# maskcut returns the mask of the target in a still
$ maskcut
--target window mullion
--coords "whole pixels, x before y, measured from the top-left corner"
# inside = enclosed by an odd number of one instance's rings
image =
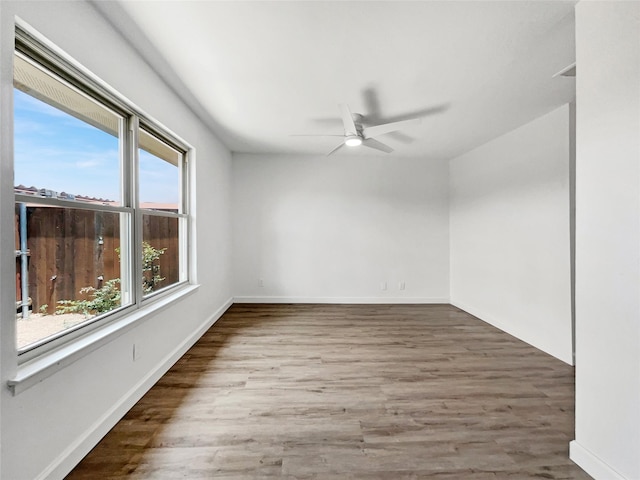
[[[143,298],[143,283],[142,285],[143,265],[142,238],[143,236],[143,218],[141,210],[139,207],[139,187],[140,183],[139,174],[139,119],[136,115],[131,118],[131,125],[130,134],[131,144],[129,149],[130,157],[128,164],[128,170],[130,177],[130,204],[134,211],[133,224],[133,230],[131,251],[132,257],[130,263],[132,270],[131,277],[132,283],[130,287],[135,294],[135,302],[139,307]]]
[[[179,221],[181,223],[179,243],[180,271],[179,277],[181,281],[188,281],[189,263],[190,262],[188,245],[189,239],[188,234],[190,228],[188,216],[182,215]],[[180,166],[180,190],[181,208],[178,213],[183,214],[191,212],[190,203],[190,197],[187,165],[188,153],[183,153]]]
[[[132,254],[131,249],[131,239],[133,226],[132,217],[135,215],[130,198],[131,194],[131,182],[129,170],[131,146],[131,127],[132,123],[130,117],[126,117],[121,121],[119,129],[120,147],[120,169],[121,173],[120,177],[121,203],[130,213],[125,216],[121,216],[120,221],[120,285],[123,305],[134,303],[135,295],[131,288],[131,284],[132,272],[130,259]]]

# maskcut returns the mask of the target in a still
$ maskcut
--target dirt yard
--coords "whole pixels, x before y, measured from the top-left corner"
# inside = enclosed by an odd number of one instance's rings
[[[79,314],[45,315],[38,313],[31,313],[27,319],[19,318],[17,321],[17,346],[19,349],[37,341],[69,328],[91,318],[92,317]]]

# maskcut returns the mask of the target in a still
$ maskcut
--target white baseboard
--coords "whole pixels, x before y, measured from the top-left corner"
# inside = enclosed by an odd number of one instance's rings
[[[234,298],[234,303],[266,303],[279,304],[283,303],[306,304],[398,304],[448,304],[450,299],[437,297],[432,298],[428,297],[296,297],[274,296],[238,296]]]
[[[595,479],[600,480],[628,480],[623,476],[621,475],[587,449],[582,446],[575,440],[572,440],[569,445],[569,458]]]
[[[229,298],[220,308],[206,319],[195,332],[184,340],[175,348],[151,371],[135,385],[115,404],[106,412],[88,429],[71,444],[43,471],[36,478],[40,480],[63,479],[89,452],[109,431],[142,397],[197,341],[225,312],[233,303],[233,298]]]
[[[474,307],[465,304],[453,299],[452,298],[450,304],[456,307],[499,329],[540,350],[560,360],[569,365],[574,366],[574,362],[573,355],[565,357],[549,350],[542,346],[531,343],[518,331],[511,326],[500,321],[491,315],[481,311]]]

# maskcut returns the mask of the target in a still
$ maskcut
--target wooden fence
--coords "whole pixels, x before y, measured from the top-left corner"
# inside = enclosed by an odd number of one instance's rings
[[[58,300],[75,300],[87,298],[78,292],[84,287],[100,288],[108,280],[120,278],[120,264],[118,250],[120,243],[120,222],[118,213],[40,206],[27,206],[27,246],[29,253],[28,265],[29,295],[34,313],[44,309],[50,314],[54,313]],[[167,249],[157,262],[160,276],[165,279],[157,285],[156,290],[179,280],[178,249],[178,219],[154,216],[144,216],[143,229],[143,238],[156,249]],[[21,301],[20,257],[16,255],[16,300]],[[20,250],[19,223],[19,210],[16,204],[16,251]]]

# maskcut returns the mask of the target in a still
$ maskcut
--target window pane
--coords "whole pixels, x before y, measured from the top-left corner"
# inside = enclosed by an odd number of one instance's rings
[[[121,205],[121,167],[119,133],[122,123],[122,117],[66,84],[54,75],[16,53],[14,57],[14,117],[15,179],[16,191],[20,193],[94,203]]]
[[[141,208],[176,212],[180,211],[180,170],[182,154],[146,131],[141,128],[139,138],[139,200]]]
[[[179,218],[150,215],[143,215],[143,290],[146,295],[178,282],[180,277],[179,232]]]
[[[128,214],[66,208],[62,208],[16,203],[16,283],[17,345],[20,349],[130,303],[129,287],[121,279],[123,270],[120,257],[121,234],[128,224]],[[27,286],[22,285],[23,268],[27,269]],[[22,306],[24,297],[26,305]]]

